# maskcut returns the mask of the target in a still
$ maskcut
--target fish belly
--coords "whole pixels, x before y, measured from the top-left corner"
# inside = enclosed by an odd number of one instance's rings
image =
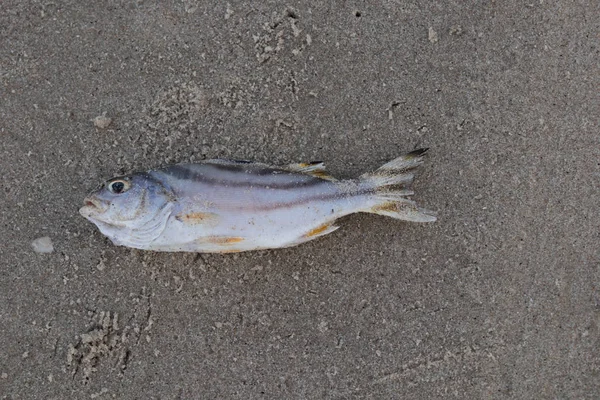
[[[273,194],[268,202],[257,202],[250,196],[237,196],[246,199],[242,207],[233,207],[230,201],[226,207],[211,206],[202,208],[203,202],[182,207],[182,212],[171,216],[163,233],[151,246],[150,250],[165,251],[213,252],[222,253],[285,247],[293,246],[319,237],[336,229],[333,222],[340,217],[357,211],[361,203],[361,199],[335,192],[325,200],[309,200],[305,198],[298,204],[290,205],[294,197],[288,193],[282,194],[282,201],[273,201],[277,194]]]

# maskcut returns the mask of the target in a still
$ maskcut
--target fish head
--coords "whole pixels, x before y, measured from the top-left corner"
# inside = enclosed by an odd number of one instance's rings
[[[113,178],[105,182],[84,199],[84,204],[79,211],[81,215],[98,226],[101,232],[116,242],[124,242],[119,237],[130,235],[147,227],[153,221],[160,217],[166,207],[174,198],[172,191],[161,182],[147,173],[143,173]]]

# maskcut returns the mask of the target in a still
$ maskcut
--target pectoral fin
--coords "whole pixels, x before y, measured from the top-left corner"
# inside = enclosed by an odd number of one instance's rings
[[[212,226],[219,222],[219,216],[216,214],[208,212],[190,212],[188,213],[184,213],[178,214],[175,218],[179,221],[185,224],[190,225],[195,225],[204,224]]]

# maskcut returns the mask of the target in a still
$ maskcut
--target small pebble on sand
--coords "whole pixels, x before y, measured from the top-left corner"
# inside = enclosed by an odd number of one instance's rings
[[[102,129],[106,129],[111,123],[112,119],[105,116],[106,115],[100,115],[102,116],[98,116],[93,119],[94,125],[98,128]]]
[[[438,35],[436,31],[431,27],[430,27],[428,31],[428,38],[431,43],[434,43],[438,42]]]
[[[51,240],[50,237],[46,236],[45,237],[41,237],[36,239],[32,241],[31,245],[36,253],[50,253],[54,251],[54,248]]]

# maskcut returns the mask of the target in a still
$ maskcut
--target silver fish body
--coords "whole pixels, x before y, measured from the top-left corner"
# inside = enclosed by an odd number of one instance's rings
[[[417,150],[386,164],[373,173],[363,175],[358,179],[339,181],[325,174],[322,163],[295,164],[277,168],[265,164],[225,160],[210,160],[196,164],[179,164],[128,176],[111,179],[86,199],[80,213],[94,224],[116,244],[140,249],[161,251],[213,252],[222,253],[294,246],[327,234],[337,229],[333,222],[342,216],[357,212],[369,212],[417,222],[428,222],[436,220],[431,213],[418,207],[406,197],[413,194],[408,188],[413,178],[412,170],[421,164],[425,150]]]

